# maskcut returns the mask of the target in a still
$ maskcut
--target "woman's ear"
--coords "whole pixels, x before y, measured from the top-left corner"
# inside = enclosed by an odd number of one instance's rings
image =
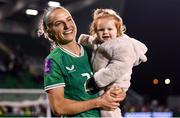
[[[48,28],[47,31],[49,38],[54,39],[54,34],[52,30]]]

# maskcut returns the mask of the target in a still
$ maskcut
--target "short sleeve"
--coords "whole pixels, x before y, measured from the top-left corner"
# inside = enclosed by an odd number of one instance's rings
[[[46,92],[47,90],[52,89],[58,87],[65,86],[64,78],[59,65],[57,62],[50,58],[46,58],[48,59],[45,59],[44,68],[44,88]]]

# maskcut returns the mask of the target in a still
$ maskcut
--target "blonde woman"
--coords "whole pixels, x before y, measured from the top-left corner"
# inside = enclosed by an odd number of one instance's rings
[[[91,89],[86,86],[89,79],[93,76],[88,59],[86,50],[84,50],[83,46],[79,45],[76,41],[77,28],[75,23],[71,15],[68,10],[62,7],[56,7],[52,8],[48,8],[41,20],[39,31],[39,35],[44,35],[46,39],[50,41],[52,49],[49,55],[45,58],[44,73],[44,88],[47,93],[50,105],[55,117],[56,116],[79,117],[99,117],[99,109],[113,110],[118,107],[119,103],[118,102],[122,101],[125,97],[125,93],[120,93],[116,88],[116,91],[111,90],[105,93],[104,95],[100,96],[96,93],[91,93]],[[111,94],[120,97],[112,97]]]

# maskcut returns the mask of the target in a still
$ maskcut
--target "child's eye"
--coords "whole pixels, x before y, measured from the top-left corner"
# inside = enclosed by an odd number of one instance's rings
[[[96,31],[104,31],[104,29],[99,29]]]

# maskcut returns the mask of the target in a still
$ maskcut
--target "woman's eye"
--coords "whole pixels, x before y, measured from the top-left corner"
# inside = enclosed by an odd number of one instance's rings
[[[69,18],[68,21],[72,21],[72,18]]]
[[[62,24],[62,22],[59,22],[55,23],[55,26],[58,26]]]

